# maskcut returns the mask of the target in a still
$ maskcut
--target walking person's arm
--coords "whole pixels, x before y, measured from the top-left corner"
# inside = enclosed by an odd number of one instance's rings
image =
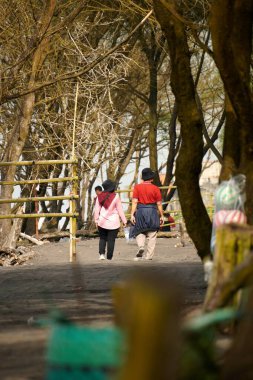
[[[134,224],[136,223],[135,216],[136,208],[137,210],[138,199],[134,198],[132,200],[131,218],[131,222]]]
[[[138,199],[138,191],[137,187],[139,186],[136,185],[133,190],[132,203],[131,213],[131,217],[130,219],[132,224],[135,224],[136,222],[135,217],[135,213],[137,209]]]
[[[160,225],[163,225],[164,223],[164,218],[163,213],[162,202],[160,201],[157,202],[157,206],[160,216]]]

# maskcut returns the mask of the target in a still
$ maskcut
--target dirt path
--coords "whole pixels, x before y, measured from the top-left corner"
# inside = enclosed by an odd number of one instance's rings
[[[113,323],[113,313],[110,293],[112,285],[125,278],[136,268],[147,266],[157,273],[164,273],[171,277],[175,277],[183,284],[185,291],[184,305],[187,311],[202,304],[205,288],[202,266],[193,246],[189,245],[183,248],[175,248],[178,239],[159,239],[154,260],[142,262],[133,262],[136,251],[136,245],[126,244],[124,239],[117,239],[114,259],[110,262],[98,260],[98,240],[84,240],[77,243],[79,264],[76,271],[69,263],[68,250],[68,242],[63,242],[37,247],[35,258],[24,266],[6,267],[0,267],[0,380],[9,380],[43,379],[45,366],[44,359],[45,344],[49,329],[35,327],[29,324],[30,321],[46,317],[51,308],[59,308],[70,318],[74,321],[91,325],[107,325]]]

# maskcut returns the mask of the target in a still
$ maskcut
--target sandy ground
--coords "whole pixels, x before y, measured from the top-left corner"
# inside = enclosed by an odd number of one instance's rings
[[[190,243],[184,248],[174,247],[180,240],[172,238],[162,238],[158,240],[155,257],[153,261],[137,262],[133,261],[136,251],[136,244],[127,244],[123,238],[117,240],[113,261],[98,261],[98,239],[84,240],[77,243],[78,265],[75,270],[69,262],[69,242],[62,242],[35,247],[36,253],[34,258],[25,265],[12,267],[0,267],[0,380],[44,379],[45,364],[44,355],[49,329],[34,326],[31,321],[47,317],[49,312],[54,308],[60,309],[72,320],[78,323],[97,326],[104,326],[113,323],[113,310],[111,300],[111,289],[114,284],[126,278],[137,268],[149,267],[157,276],[161,273],[177,279],[184,288],[184,307],[186,311],[198,308],[202,303],[206,287],[204,283],[202,266],[194,248]]]

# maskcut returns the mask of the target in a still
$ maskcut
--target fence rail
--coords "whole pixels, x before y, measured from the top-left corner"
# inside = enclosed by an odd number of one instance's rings
[[[80,197],[77,195],[71,195],[67,196],[57,196],[39,197],[41,196],[36,197],[20,198],[4,199],[0,199],[0,204],[13,203],[22,203],[31,202],[46,201],[65,200],[70,200],[77,199]]]
[[[0,219],[8,219],[25,218],[32,218],[51,217],[77,217],[78,215],[78,213],[41,213],[37,214],[9,214],[1,215],[0,213]]]
[[[75,177],[63,177],[59,178],[43,179],[28,180],[16,181],[0,181],[0,185],[16,185],[35,184],[46,183],[65,182],[71,182],[77,180],[78,180],[78,176],[73,176]]]
[[[70,159],[68,160],[57,160],[31,161],[20,161],[14,162],[16,161],[4,162],[0,162],[0,167],[17,166],[23,166],[42,165],[47,165],[66,164],[76,164],[78,163],[77,159]]]
[[[53,213],[13,214],[0,214],[0,219],[34,218],[37,219],[45,217],[45,218],[52,217],[70,217],[70,262],[76,261],[76,234],[77,226],[76,219],[79,215],[76,211],[76,201],[79,197],[77,193],[77,183],[78,179],[77,172],[77,159],[73,157],[72,159],[66,160],[56,160],[36,161],[0,162],[0,167],[44,165],[70,164],[72,172],[70,177],[25,180],[17,181],[0,181],[0,186],[10,186],[49,183],[70,182],[71,186],[71,193],[67,196],[53,196],[37,197],[35,196],[23,198],[0,199],[0,204],[35,202],[35,204],[40,201],[69,200],[70,206],[70,212],[62,213]],[[38,225],[36,221],[36,232],[38,229]]]

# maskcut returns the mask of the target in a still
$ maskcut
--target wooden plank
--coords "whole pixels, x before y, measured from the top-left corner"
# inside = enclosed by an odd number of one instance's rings
[[[80,197],[77,195],[70,195],[68,196],[58,196],[40,197],[36,197],[20,198],[2,199],[0,199],[0,204],[11,203],[19,203],[32,202],[45,201],[62,200],[66,200],[77,199]]]
[[[0,181],[0,185],[13,185],[30,184],[50,183],[59,182],[71,182],[79,179],[78,178],[78,177],[64,177],[60,178],[42,179],[31,180],[13,181]]]
[[[78,160],[74,159],[70,159],[68,160],[53,160],[35,161],[17,161],[19,162],[14,161],[8,162],[0,162],[0,166],[23,166],[42,165],[46,165],[65,164],[76,164]]]
[[[38,214],[12,214],[0,215],[0,219],[7,219],[26,218],[34,218],[51,217],[77,217],[78,215],[78,213],[73,213],[75,214],[69,213],[42,213]]]

